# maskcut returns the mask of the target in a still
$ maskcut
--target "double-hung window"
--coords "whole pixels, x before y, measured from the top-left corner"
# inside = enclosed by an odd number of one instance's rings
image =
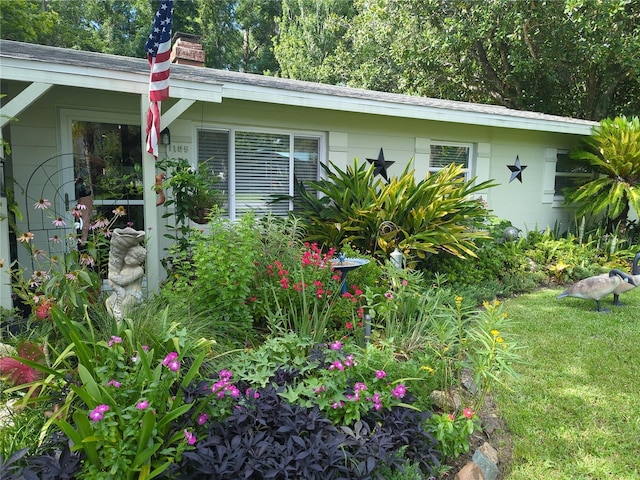
[[[318,179],[318,167],[323,143],[321,135],[280,132],[256,131],[241,129],[203,129],[198,131],[198,161],[207,163],[213,171],[221,177],[220,188],[226,199],[225,212],[232,220],[249,211],[253,211],[260,216],[270,213],[284,217],[293,207],[293,201],[271,202],[276,197],[294,197],[297,193],[297,182]]]
[[[465,180],[469,180],[470,176],[473,150],[471,144],[445,143],[431,143],[430,148],[429,172],[437,172],[441,170],[452,163],[456,163],[462,167],[465,178]]]
[[[595,170],[590,164],[583,162],[571,159],[568,152],[564,151],[558,151],[557,154],[554,193],[554,197],[564,197],[564,190],[567,188],[576,188],[594,179],[596,175]]]

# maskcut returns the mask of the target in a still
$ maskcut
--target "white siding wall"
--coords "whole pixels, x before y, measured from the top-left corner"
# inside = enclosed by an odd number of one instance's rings
[[[325,161],[330,160],[342,167],[353,162],[354,157],[365,163],[367,158],[376,158],[382,147],[386,160],[395,162],[389,169],[389,175],[398,175],[404,170],[411,158],[415,156],[414,168],[419,179],[426,174],[429,155],[429,142],[460,142],[473,144],[475,155],[471,175],[483,180],[494,179],[501,185],[482,193],[494,213],[524,230],[540,229],[559,221],[566,227],[571,218],[570,211],[545,202],[545,174],[548,180],[550,163],[548,149],[571,148],[577,139],[571,136],[447,123],[444,117],[442,122],[416,120],[291,107],[271,104],[243,102],[225,99],[221,104],[196,104],[170,125],[172,146],[168,152],[161,145],[160,156],[183,157],[195,161],[197,128],[235,126],[326,132],[327,144]],[[28,176],[43,161],[61,152],[60,137],[69,133],[59,123],[59,108],[124,113],[140,116],[140,99],[138,95],[114,94],[78,89],[55,87],[20,115],[19,122],[11,124],[11,143],[15,178],[21,184],[25,184]],[[507,166],[515,162],[516,155],[527,168],[523,173],[523,183],[516,181],[509,183],[510,172]],[[161,226],[149,240],[158,243],[161,254],[170,242],[162,236],[166,232]],[[167,222],[160,217],[167,211],[165,206],[156,209],[160,226]],[[22,209],[31,208],[36,197],[21,205]],[[173,151],[181,145],[191,147],[188,151]],[[53,197],[53,190],[44,189],[43,195]],[[165,110],[173,101],[165,102]]]

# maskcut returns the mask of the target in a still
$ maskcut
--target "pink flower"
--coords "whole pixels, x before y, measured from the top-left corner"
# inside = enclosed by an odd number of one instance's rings
[[[401,282],[402,286],[406,286],[408,285],[408,281],[405,279],[404,278]]]
[[[115,344],[121,344],[122,342],[122,338],[114,335],[115,336],[111,336],[111,339],[107,342],[107,346],[110,347],[111,347]]]
[[[284,277],[280,279],[280,283],[282,288],[284,289],[288,289],[289,287],[289,279],[286,277]]]
[[[330,348],[333,350],[340,350],[342,347],[342,345],[340,341],[336,341],[332,343],[331,342]]]
[[[95,262],[95,261],[89,254],[83,253],[80,257],[80,263],[86,266],[90,267],[94,266]]]
[[[394,298],[393,293],[389,292],[387,292],[383,295],[388,299],[392,299]]]
[[[354,386],[354,391],[357,393],[361,391],[367,390],[367,386],[365,383],[361,382],[356,382]]]
[[[162,362],[163,365],[168,367],[170,371],[176,372],[178,371],[180,366],[180,362],[177,360],[178,356],[177,352],[170,352],[165,358]]]
[[[126,215],[126,211],[124,207],[123,206],[119,206],[112,210],[112,212],[113,214],[118,217]]]
[[[209,417],[210,416],[206,413],[202,413],[198,416],[197,420],[197,424],[200,425],[204,425],[207,421]]]
[[[149,402],[146,400],[142,400],[136,404],[136,408],[140,410],[144,410],[149,407]]]
[[[102,420],[104,415],[110,408],[108,405],[102,404],[94,408],[89,415],[89,417],[92,421],[96,422]]]
[[[112,386],[116,388],[119,388],[121,385],[121,383],[113,379],[106,383],[107,386]]]
[[[51,202],[47,199],[41,198],[33,205],[35,209],[45,210],[51,206]]]
[[[473,418],[474,414],[473,410],[470,408],[464,408],[463,410],[463,414],[466,418],[470,419]]]
[[[375,373],[376,378],[381,379],[385,378],[387,375],[385,371],[383,370],[377,370]]]
[[[189,445],[194,445],[197,441],[195,434],[191,433],[186,429],[182,432],[184,432],[185,439]]]
[[[102,228],[107,227],[109,223],[107,219],[103,217],[99,217],[95,222],[90,225],[90,229],[93,230],[100,228]]]
[[[454,421],[455,419],[456,418],[452,415],[454,414],[448,414],[448,416],[449,420]]]
[[[76,281],[77,279],[77,273],[75,272],[70,272],[65,274],[65,278],[66,278],[71,281]]]
[[[66,225],[66,223],[62,217],[58,216],[57,218],[52,221],[52,224],[57,227],[65,227]]]
[[[58,235],[53,235],[53,236],[49,238],[49,242],[50,241],[53,243],[57,243],[55,244],[61,243],[62,240],[61,239]]]
[[[336,369],[342,371],[343,371],[345,367],[344,366],[340,361],[335,361],[329,366],[329,370],[333,370]]]
[[[396,399],[400,399],[404,397],[406,393],[406,388],[403,384],[399,384],[398,386],[391,391],[392,396],[396,398]]]

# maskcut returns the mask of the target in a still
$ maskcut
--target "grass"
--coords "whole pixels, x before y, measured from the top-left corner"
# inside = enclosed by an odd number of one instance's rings
[[[628,480],[640,478],[640,287],[622,296],[624,307],[611,307],[611,295],[602,304],[612,311],[608,314],[595,312],[595,302],[572,298],[556,299],[561,290],[543,290],[505,301],[505,310],[517,323],[515,329],[527,363],[516,367],[520,376],[510,392],[499,392],[497,399],[498,409],[513,437],[513,456],[505,480],[604,479]]]

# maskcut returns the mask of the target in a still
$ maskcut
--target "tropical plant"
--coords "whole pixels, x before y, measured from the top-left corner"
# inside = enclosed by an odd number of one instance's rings
[[[608,118],[601,121],[599,126],[595,127],[591,136],[584,138],[579,146],[570,152],[571,158],[594,166],[601,175],[597,178],[573,190],[568,190],[564,197],[567,205],[578,205],[576,214],[579,218],[584,215],[596,216],[605,215],[608,234],[617,228],[625,229],[631,208],[640,216],[640,118],[617,117],[613,119]]]
[[[417,183],[410,163],[400,177],[393,177],[386,184],[374,175],[374,165],[359,164],[356,160],[344,171],[332,163],[326,169],[327,179],[299,184],[299,195],[293,200],[299,214],[309,222],[308,239],[339,249],[341,245],[349,243],[360,251],[386,259],[391,251],[397,247],[408,257],[409,263],[415,263],[432,254],[443,251],[458,256],[474,256],[474,240],[487,236],[481,225],[488,214],[481,201],[471,198],[474,193],[494,186],[494,182],[488,181],[475,184],[475,179],[464,181],[460,165],[452,164],[433,174],[429,174]],[[320,199],[307,187],[324,194]]]

